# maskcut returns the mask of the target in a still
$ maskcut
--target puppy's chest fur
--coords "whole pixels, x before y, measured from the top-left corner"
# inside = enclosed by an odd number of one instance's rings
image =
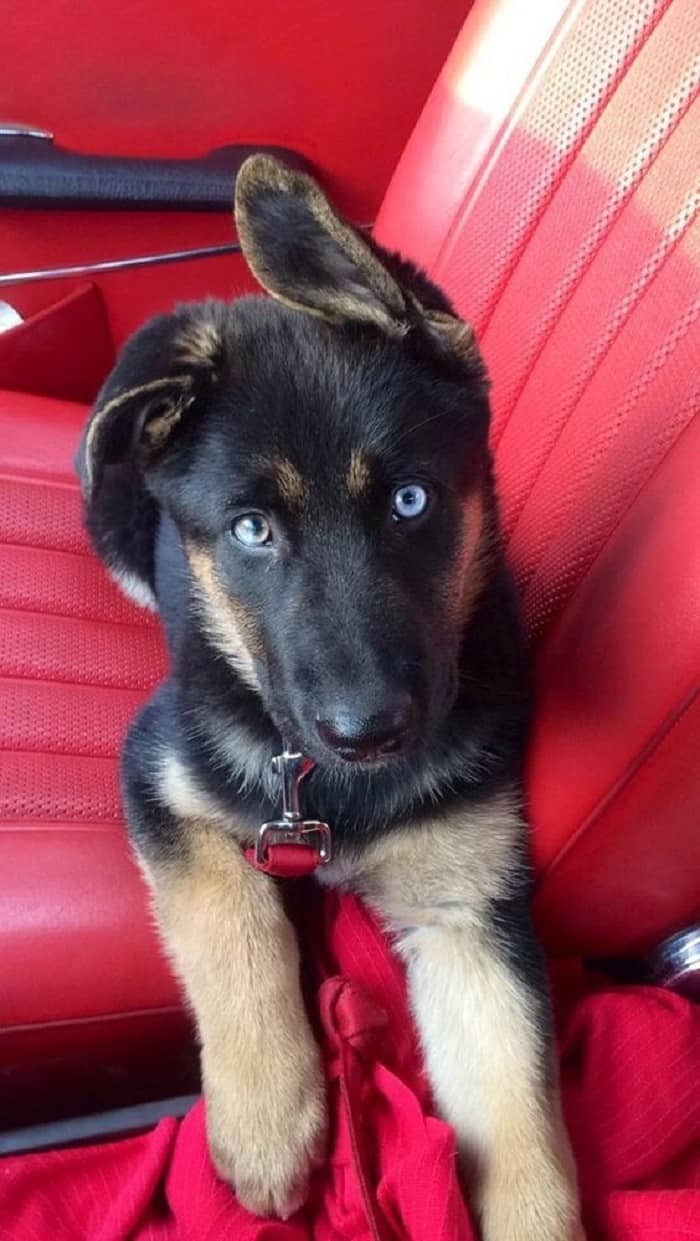
[[[333,848],[332,864],[319,868],[315,875],[321,883],[357,892],[389,914],[394,925],[408,929],[439,919],[449,925],[454,914],[463,922],[470,910],[476,926],[482,926],[500,902],[508,902],[519,893],[526,876],[525,838],[516,785],[503,774],[490,782],[465,779],[460,787],[429,797],[423,788],[436,774],[417,763],[414,771],[407,770],[404,780],[366,782],[360,789],[356,781],[336,782],[321,770],[312,775],[302,798],[305,816],[324,819],[331,825]],[[215,825],[242,847],[251,844],[262,822],[279,816],[281,807],[275,777],[270,778],[262,744],[247,764],[262,763],[248,789],[240,786],[241,761],[229,765],[212,762],[210,745],[222,752],[236,730],[241,744],[241,726],[234,726],[226,743],[216,727],[202,734],[201,742],[178,748],[161,739],[163,729],[172,737],[166,706],[155,728],[153,719],[145,721],[151,751],[152,789],[183,833],[171,841],[161,840],[158,852],[175,856],[191,846],[193,824]]]

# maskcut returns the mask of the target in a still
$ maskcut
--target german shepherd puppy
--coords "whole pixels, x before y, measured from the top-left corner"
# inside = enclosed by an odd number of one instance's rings
[[[486,1241],[567,1241],[577,1233],[577,1193],[558,1100],[545,974],[530,925],[527,844],[519,791],[528,709],[526,670],[517,609],[502,555],[489,449],[488,382],[473,333],[424,274],[355,230],[337,214],[311,179],[264,156],[253,156],[237,177],[236,218],[243,255],[268,296],[189,305],[151,321],[129,341],[100,394],[77,457],[89,531],[98,554],[129,594],[160,610],[170,650],[170,675],[133,723],[122,758],[124,800],[135,851],[153,892],[159,926],[197,1017],[211,1154],[218,1170],[252,1211],[286,1217],[303,1201],[310,1171],[324,1152],[324,1094],[318,1054],[300,992],[298,950],[277,880],[251,866],[245,855],[261,823],[279,815],[279,787],[270,762],[285,738],[316,764],[304,787],[306,810],[333,827],[333,858],[321,878],[362,895],[392,929],[407,968],[411,1000],[437,1105],[456,1132],[459,1152],[476,1177],[475,1199]]]

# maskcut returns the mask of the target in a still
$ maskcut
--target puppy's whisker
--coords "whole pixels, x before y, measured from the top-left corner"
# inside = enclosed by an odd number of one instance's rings
[[[389,454],[393,453],[406,440],[423,428],[437,420],[445,417],[444,412],[440,410],[428,416],[407,428],[403,432],[387,442],[385,446],[385,451]]]

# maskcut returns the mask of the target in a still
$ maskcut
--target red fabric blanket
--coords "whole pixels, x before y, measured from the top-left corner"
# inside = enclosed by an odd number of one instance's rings
[[[407,1009],[401,968],[366,911],[352,899],[325,895],[302,920],[302,932],[313,947],[315,1008],[327,1069],[332,1141],[328,1161],[316,1178],[308,1205],[287,1223],[254,1219],[239,1205],[228,1187],[217,1180],[207,1155],[202,1104],[181,1123],[166,1119],[148,1134],[105,1145],[4,1159],[0,1164],[0,1240],[5,1241],[218,1241],[229,1237],[248,1241],[473,1241],[477,1237],[457,1184],[452,1131],[432,1114]],[[584,989],[569,980],[556,985],[565,1109],[579,1165],[587,1234],[591,1241],[684,1241],[700,1237],[700,1009],[675,995],[650,988]]]

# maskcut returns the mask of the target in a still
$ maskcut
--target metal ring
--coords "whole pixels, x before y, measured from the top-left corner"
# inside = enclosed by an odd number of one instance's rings
[[[692,999],[700,1001],[700,926],[693,926],[682,931],[667,939],[649,955],[650,978],[653,983],[679,992]]]

